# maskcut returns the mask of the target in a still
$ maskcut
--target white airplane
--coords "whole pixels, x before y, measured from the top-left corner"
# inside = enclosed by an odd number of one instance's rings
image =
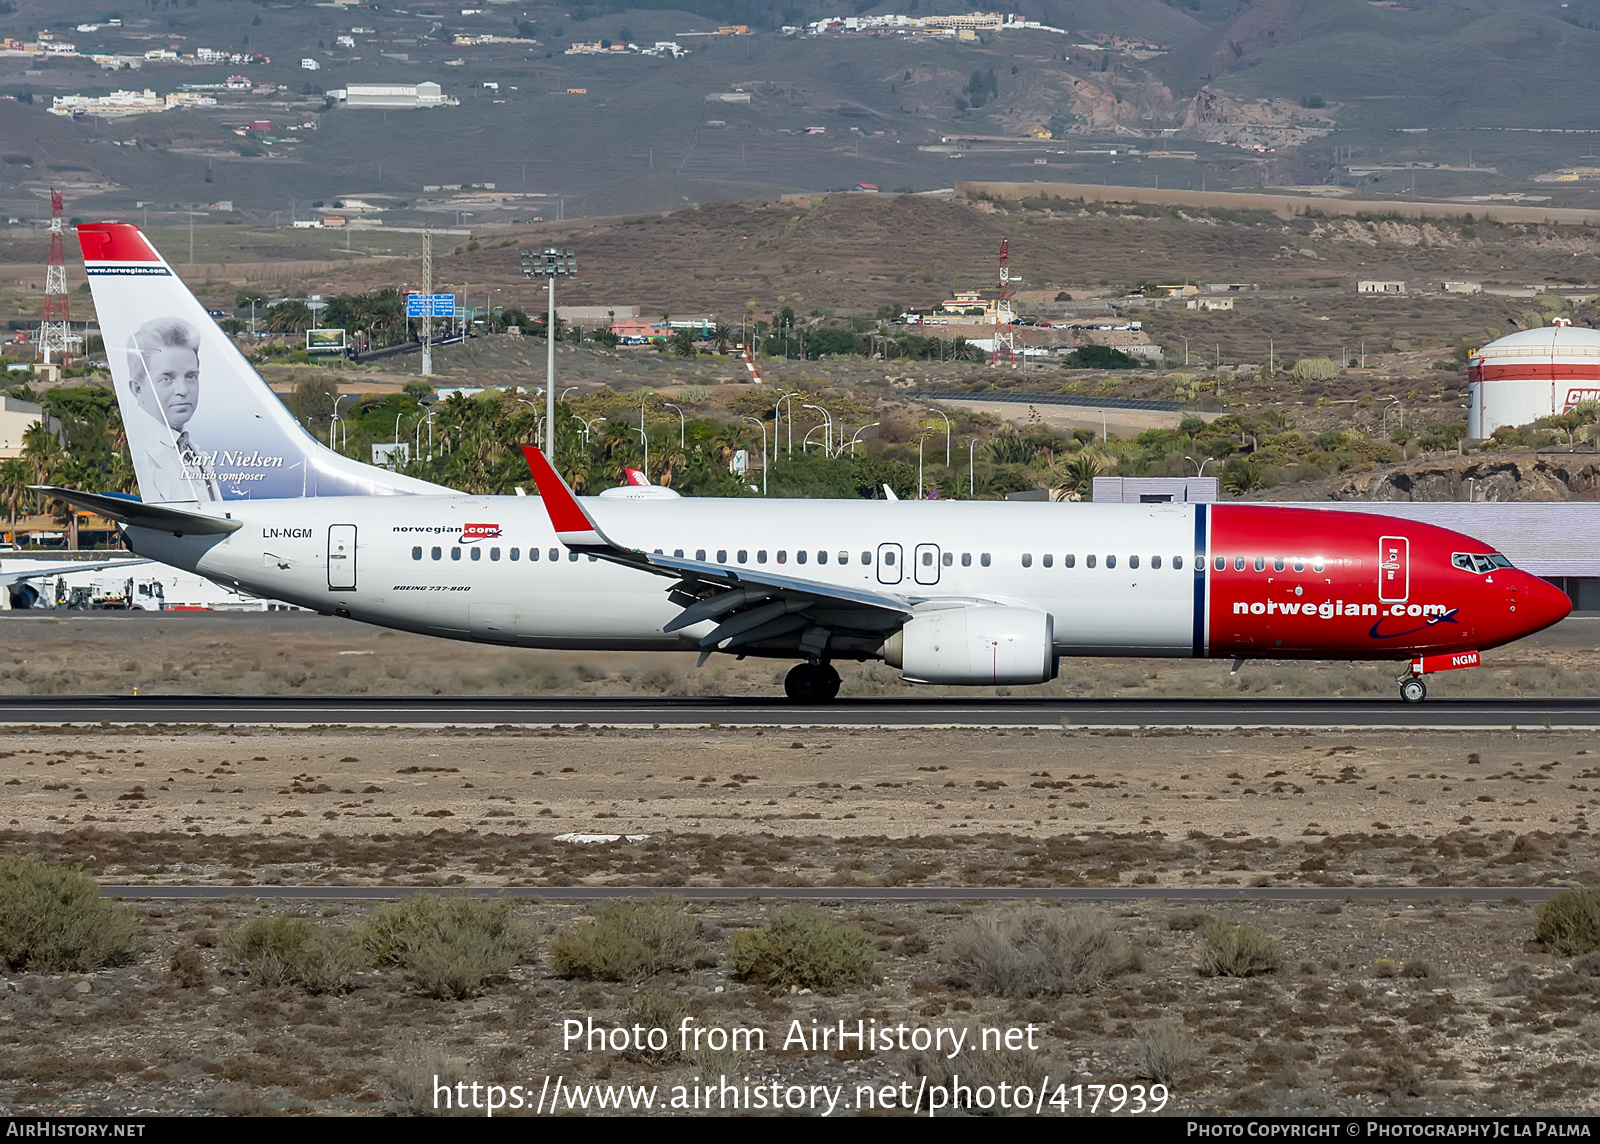
[[[799,660],[785,686],[796,701],[828,701],[840,688],[833,660],[884,660],[913,682],[981,685],[1042,683],[1054,677],[1061,655],[1409,660],[1401,697],[1420,702],[1425,673],[1477,664],[1479,651],[1542,629],[1570,612],[1568,597],[1469,537],[1432,526],[1369,515],[1248,505],[1155,505],[689,499],[637,483],[580,501],[537,450],[525,450],[541,497],[472,496],[359,463],[329,451],[303,430],[134,225],[102,222],[77,228],[143,501],[55,488],[51,494],[119,521],[133,551],[255,595],[405,631],[528,648],[697,651]]]

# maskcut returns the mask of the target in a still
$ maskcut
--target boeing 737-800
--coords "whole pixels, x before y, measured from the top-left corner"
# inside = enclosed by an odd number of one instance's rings
[[[323,447],[300,426],[134,225],[101,222],[77,228],[143,499],[56,489],[54,495],[118,520],[132,550],[242,590],[386,627],[457,639],[535,648],[688,651],[796,659],[785,689],[795,700],[831,700],[840,686],[833,660],[885,660],[910,681],[954,685],[1033,684],[1054,678],[1060,656],[1141,656],[1405,661],[1401,697],[1420,702],[1426,673],[1477,664],[1480,652],[1547,627],[1570,612],[1567,596],[1467,535],[1376,515],[1250,505],[831,501],[679,498],[668,490],[623,489],[578,499],[537,449],[526,453],[540,497],[474,496],[359,463]]]

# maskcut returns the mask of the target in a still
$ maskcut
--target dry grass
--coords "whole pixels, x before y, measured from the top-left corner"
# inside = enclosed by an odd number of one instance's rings
[[[418,989],[428,995],[448,1000],[476,995],[487,981],[503,976],[529,950],[533,936],[509,899],[494,900],[422,895],[381,906],[358,930],[356,940],[374,965],[399,967]]]
[[[1093,910],[1063,910],[1044,907],[1027,907],[995,912],[978,919],[956,937],[949,955],[951,981],[976,992],[1010,998],[1058,997],[1067,994],[1088,993],[1135,967],[1134,953],[1106,916]]]
[[[1229,923],[1218,920],[1209,923],[1202,929],[1195,963],[1199,972],[1206,976],[1248,977],[1275,971],[1282,960],[1282,951],[1278,944],[1251,925]]]
[[[686,913],[682,900],[659,896],[643,901],[629,899],[605,904],[586,922],[563,932],[552,944],[550,952],[553,969],[562,975],[600,980],[638,982],[664,972],[689,970],[704,953],[705,943],[699,923]]]
[[[1537,939],[1551,952],[1560,956],[1587,954],[1600,948],[1600,888],[1586,887],[1564,891],[1551,898],[1538,909],[1535,932]]]

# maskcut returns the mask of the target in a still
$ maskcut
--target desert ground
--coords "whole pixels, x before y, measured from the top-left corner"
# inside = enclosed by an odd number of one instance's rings
[[[10,726],[0,739],[0,858],[32,854],[114,884],[214,884],[213,901],[131,900],[139,949],[129,964],[88,973],[44,973],[13,965],[0,986],[0,1108],[9,1113],[394,1113],[429,1111],[429,1076],[538,1090],[546,1084],[681,1086],[724,1075],[757,1085],[844,1085],[836,1115],[861,1114],[855,1088],[961,1075],[1038,1086],[1151,1083],[1151,1044],[1175,1040],[1178,1063],[1163,1114],[1595,1112],[1600,965],[1551,953],[1534,940],[1536,911],[1515,889],[1600,884],[1600,857],[1587,815],[1600,805],[1600,746],[1585,732],[1097,731],[1091,729],[498,727],[362,728]],[[303,615],[167,617],[10,614],[1,619],[10,692],[416,693],[426,677],[442,692],[689,693],[686,665],[622,656],[567,657],[421,641]],[[441,1000],[396,969],[364,969],[327,993],[267,983],[240,956],[235,937],[252,918],[293,915],[335,933],[359,928],[376,903],[256,900],[236,889],[250,884],[459,887],[612,885],[665,895],[663,910],[694,921],[700,951],[683,967],[611,982],[560,969],[551,949],[601,908],[527,898],[514,907],[528,935],[521,959],[461,997]],[[820,900],[825,916],[865,930],[880,953],[882,980],[806,991],[736,980],[730,945],[773,915],[773,901],[680,902],[673,890],[693,886],[1215,887],[1239,900],[1120,902],[1102,909],[1005,903]],[[1065,991],[1006,994],[976,983],[959,955],[972,933],[1035,910],[1068,915],[1126,945],[1125,970]],[[1059,694],[1314,694],[1371,676],[1389,688],[1388,668],[1261,665],[1229,678],[1225,664],[1079,663]],[[980,1029],[1035,1027],[1037,1048],[942,1064],[912,1049],[781,1049],[787,1030],[815,1021]],[[563,1043],[566,1019],[625,1026],[644,1004],[767,1033],[766,1051],[690,1053],[663,1060]],[[1594,694],[1592,620],[1573,620],[1490,661],[1479,687]],[[1273,970],[1242,978],[1198,971],[1209,920],[1249,924],[1277,946]],[[1438,886],[1430,901],[1265,902],[1248,892],[1264,887]],[[706,677],[705,691],[774,692],[774,665],[747,662]],[[865,667],[847,677],[847,694],[886,694],[901,686]],[[1506,887],[1503,900],[1467,902],[1456,886]],[[645,836],[592,845],[558,839],[570,832]]]

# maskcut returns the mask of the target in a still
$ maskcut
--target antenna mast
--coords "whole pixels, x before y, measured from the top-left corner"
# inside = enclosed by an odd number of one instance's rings
[[[422,260],[422,290],[424,298],[421,332],[422,347],[422,376],[427,377],[433,375],[431,350],[432,344],[432,333],[431,322],[433,303],[431,232],[425,229],[423,237]]]
[[[991,365],[998,364],[1003,356],[1009,365],[1015,365],[1015,344],[1011,306],[1008,240],[1003,238],[1001,247],[998,291],[995,306],[995,322]]]
[[[52,188],[51,197],[52,212],[49,253],[47,257],[42,319],[37,341],[37,355],[43,363],[50,364],[54,352],[63,365],[67,362],[73,338],[70,333],[69,299],[66,291],[63,233],[63,195]]]

